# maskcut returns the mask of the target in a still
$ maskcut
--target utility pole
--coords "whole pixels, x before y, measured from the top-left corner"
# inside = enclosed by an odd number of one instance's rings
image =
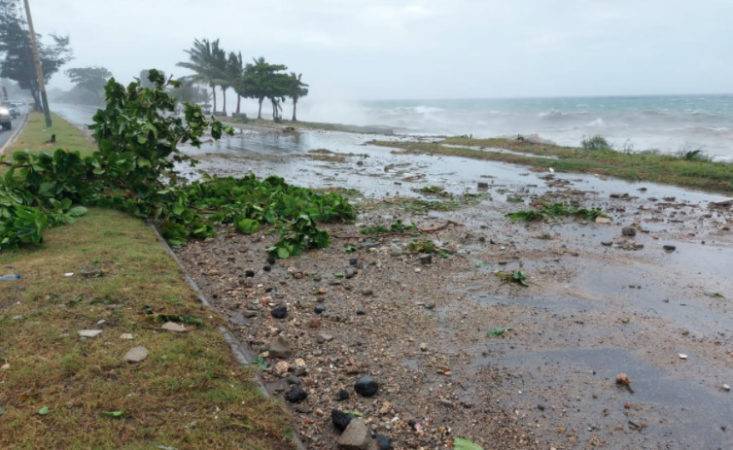
[[[33,60],[36,72],[38,89],[41,97],[42,107],[44,112],[46,127],[48,128],[52,127],[52,123],[45,86],[45,80],[41,61],[37,43],[29,4],[29,0],[24,0],[24,2],[29,30],[29,38],[32,52]]]

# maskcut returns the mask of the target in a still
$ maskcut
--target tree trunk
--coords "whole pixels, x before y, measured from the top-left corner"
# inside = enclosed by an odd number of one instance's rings
[[[217,98],[216,93],[215,86],[211,85],[212,89],[213,104],[213,108],[212,115],[216,115],[217,103]]]
[[[227,115],[226,94],[227,89],[225,86],[221,86],[222,91],[222,95],[223,99],[222,98],[223,107],[222,105],[223,113],[224,117],[228,116]]]
[[[297,98],[294,97],[293,100],[293,107],[292,120],[293,122],[297,122],[297,117],[296,113],[297,109]]]
[[[238,94],[237,97],[236,115],[240,115],[241,97],[242,96]]]
[[[260,119],[262,118],[261,114],[262,110],[262,105],[264,98],[258,98],[259,106],[258,110],[258,114],[257,118]]]
[[[30,88],[31,92],[34,102],[34,111],[40,112],[44,110],[43,109],[39,95],[38,89],[33,85]]]

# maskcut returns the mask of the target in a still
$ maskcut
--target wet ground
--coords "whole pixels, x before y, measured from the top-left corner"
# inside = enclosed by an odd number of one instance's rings
[[[363,145],[375,136],[309,130],[299,133],[249,129],[219,143],[187,151],[203,161],[196,170],[219,174],[276,174],[302,186],[356,188],[366,196],[355,200],[364,207],[357,224],[330,227],[335,240],[330,248],[269,266],[265,250],[275,237],[265,233],[249,238],[224,229],[216,239],[191,244],[179,252],[190,272],[247,343],[264,356],[269,368],[262,374],[273,392],[281,396],[297,383],[309,393],[308,399],[293,406],[299,433],[310,448],[335,448],[336,433],[330,423],[331,408],[361,413],[374,431],[391,437],[396,448],[446,448],[456,436],[466,436],[488,448],[639,448],[702,449],[733,448],[733,401],[725,386],[733,384],[733,209],[710,207],[722,196],[645,183],[632,183],[589,176],[531,172],[519,166],[468,159],[394,154],[388,149]],[[526,207],[538,196],[603,208],[613,220],[603,225],[567,219],[527,225],[506,220],[505,213]],[[451,252],[426,264],[406,249],[414,236],[359,237],[359,224],[389,223],[397,217],[425,228],[457,223],[424,235]],[[427,185],[440,185],[453,194],[480,193],[482,199],[455,210],[418,214],[395,196],[423,197],[415,191]],[[372,374],[381,384],[378,396],[364,399],[353,392],[353,382],[364,373]],[[502,281],[494,272],[518,270],[528,274],[528,287]],[[266,352],[280,335],[292,350],[282,361]],[[273,319],[269,310],[280,303],[289,306],[286,320]],[[628,374],[631,390],[615,384],[619,372]],[[623,226],[634,226],[635,237],[622,237]],[[336,401],[339,388],[351,392],[348,400]],[[345,253],[345,244],[355,245],[355,253]],[[352,278],[343,274],[356,268]]]

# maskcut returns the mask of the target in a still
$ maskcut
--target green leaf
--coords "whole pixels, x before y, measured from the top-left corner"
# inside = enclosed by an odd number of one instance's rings
[[[283,259],[287,259],[291,254],[289,250],[287,248],[283,247],[278,247],[276,251],[277,251],[277,254],[278,258]]]
[[[260,230],[260,225],[258,221],[251,219],[246,218],[238,220],[235,224],[235,227],[237,231],[241,233],[246,235],[250,235],[255,233]]]
[[[82,206],[77,206],[72,208],[67,212],[67,213],[70,217],[77,218],[87,214],[88,210],[88,209]]]
[[[42,406],[37,412],[38,415],[44,416],[49,414],[49,408],[46,406]]]
[[[120,410],[116,411],[107,411],[102,413],[104,416],[116,419],[123,418],[125,414],[124,411],[118,411]]]
[[[459,437],[455,437],[453,445],[454,450],[483,450],[483,448],[469,439]]]

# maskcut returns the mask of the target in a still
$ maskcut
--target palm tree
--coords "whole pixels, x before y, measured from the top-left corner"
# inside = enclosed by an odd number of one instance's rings
[[[262,56],[247,64],[244,73],[242,82],[244,86],[243,92],[246,92],[249,97],[254,98],[258,100],[258,119],[261,119],[262,104],[265,98],[270,99],[273,105],[273,118],[277,118],[279,111],[278,100],[286,95],[283,91],[282,71],[287,70],[287,66],[268,63]]]
[[[308,84],[302,83],[302,73],[297,75],[292,71],[289,76],[287,94],[291,98],[293,102],[293,106],[292,121],[297,123],[297,103],[300,98],[308,95]]]
[[[189,57],[188,61],[177,62],[177,66],[191,70],[195,73],[186,78],[190,80],[207,84],[211,87],[212,91],[213,105],[213,110],[216,114],[217,105],[216,86],[221,85],[225,75],[224,70],[226,63],[226,57],[225,52],[219,47],[219,40],[211,41],[207,39],[196,39],[193,44],[192,48],[185,50]]]
[[[227,62],[226,79],[228,83],[228,87],[233,87],[237,96],[237,101],[236,114],[239,115],[241,110],[241,101],[242,95],[239,95],[238,88],[241,83],[243,72],[243,61],[241,52],[237,53],[231,52]]]

